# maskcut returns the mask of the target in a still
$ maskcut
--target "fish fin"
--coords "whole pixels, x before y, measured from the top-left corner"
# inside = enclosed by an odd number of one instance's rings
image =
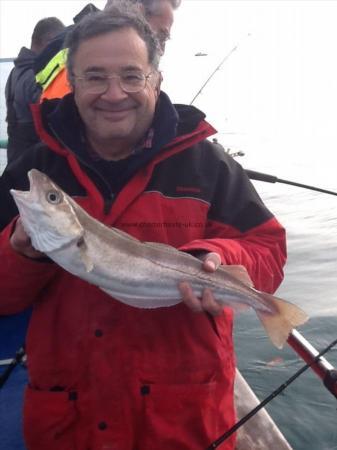
[[[85,267],[86,272],[91,272],[93,269],[93,263],[91,259],[87,250],[87,245],[83,236],[77,241],[77,246],[79,250],[81,260],[83,263]]]
[[[249,287],[254,287],[253,281],[251,279],[245,267],[241,265],[221,265],[218,270],[223,271],[230,275],[234,278],[238,280],[245,285]]]
[[[270,303],[272,303],[274,311],[272,312],[263,312],[260,310],[255,310],[268,335],[275,346],[281,349],[286,342],[292,330],[298,326],[301,325],[307,321],[309,317],[303,310],[296,305],[279,298],[273,296],[269,294],[263,293],[263,297]]]

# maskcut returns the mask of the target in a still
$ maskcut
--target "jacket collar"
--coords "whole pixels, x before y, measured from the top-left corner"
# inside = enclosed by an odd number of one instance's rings
[[[85,140],[84,125],[75,104],[73,94],[68,94],[62,99],[45,100],[40,106],[36,105],[34,109],[34,115],[40,115],[44,131],[43,134],[47,133],[51,138],[57,141],[62,147],[67,149],[76,154],[83,154],[83,148],[85,148]],[[153,156],[169,143],[178,138],[184,135],[193,133],[204,119],[205,115],[195,107],[184,105],[173,105],[167,95],[162,91],[157,104],[154,119],[152,124],[153,132],[152,148],[148,149]]]

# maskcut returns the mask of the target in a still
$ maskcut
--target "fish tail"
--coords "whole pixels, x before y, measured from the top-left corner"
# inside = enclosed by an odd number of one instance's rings
[[[258,309],[256,312],[267,333],[274,345],[278,348],[282,348],[286,342],[292,330],[298,326],[303,324],[308,320],[308,316],[302,309],[295,305],[282,299],[273,296],[269,294],[263,293],[263,297],[268,303],[272,305],[272,312],[264,312]]]

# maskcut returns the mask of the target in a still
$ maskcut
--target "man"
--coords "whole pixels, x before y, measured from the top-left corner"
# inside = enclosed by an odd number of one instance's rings
[[[130,307],[112,299],[99,289],[68,273],[36,252],[23,228],[8,189],[28,189],[27,172],[33,166],[47,174],[94,217],[109,226],[116,227],[142,240],[169,244],[203,258],[203,270],[215,271],[219,264],[241,264],[246,267],[257,288],[273,292],[281,282],[285,253],[284,230],[262,203],[241,167],[229,156],[216,150],[205,138],[215,132],[197,108],[186,106],[174,107],[167,96],[160,90],[159,55],[155,37],[142,17],[116,11],[91,14],[74,27],[67,40],[69,50],[67,66],[73,92],[60,100],[46,101],[35,107],[36,121],[43,144],[37,146],[32,157],[16,166],[8,167],[1,179],[1,218],[0,253],[5,264],[0,265],[0,314],[12,314],[30,306],[34,306],[26,345],[30,378],[25,398],[24,427],[28,450],[90,449],[147,450],[198,450],[204,448],[234,423],[233,382],[235,368],[232,337],[232,313],[218,304],[211,291],[205,291],[201,299],[196,298],[190,286],[182,281],[180,287],[183,302],[173,307],[145,310]],[[226,450],[233,450],[233,438],[222,447]],[[150,226],[136,226],[143,222]]]
[[[50,17],[40,20],[35,27],[32,36],[30,49],[23,46],[14,62],[14,67],[9,76],[6,85],[5,92],[7,109],[8,135],[7,158],[9,163],[19,156],[23,150],[36,143],[38,140],[33,124],[30,109],[30,104],[38,101],[41,91],[40,86],[36,84],[33,68],[36,56],[49,44],[51,40],[63,30],[64,26],[60,20],[55,17]]]
[[[160,45],[162,53],[164,53],[166,41],[170,38],[170,32],[174,19],[174,11],[181,5],[181,0],[130,0],[136,5],[138,5],[141,11],[155,33]],[[108,0],[104,10],[107,10],[116,4],[116,0]]]
[[[66,62],[67,54],[64,45],[64,39],[65,33],[63,33],[57,41],[41,55],[36,65],[35,70],[37,74],[36,78],[42,89],[41,100],[46,99],[61,98],[71,91],[66,70]],[[170,38],[170,31],[173,24],[173,12],[180,6],[181,0],[108,0],[104,9],[111,10],[121,4],[128,6],[128,3],[137,7],[144,15],[158,39],[162,54],[164,53],[166,41]],[[74,23],[78,22],[89,13],[99,11],[93,5],[89,4],[74,19]],[[67,29],[72,29],[72,26]]]

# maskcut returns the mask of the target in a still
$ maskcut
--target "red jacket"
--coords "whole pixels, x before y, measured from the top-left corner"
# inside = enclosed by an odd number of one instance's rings
[[[182,304],[173,307],[148,310],[132,308],[112,299],[99,289],[75,277],[49,261],[35,261],[16,254],[9,243],[13,220],[0,234],[0,314],[11,314],[33,305],[33,311],[26,344],[30,382],[25,395],[24,418],[25,439],[29,450],[200,450],[205,448],[234,423],[233,382],[235,368],[232,335],[232,313],[228,308],[222,316],[215,319],[207,314],[195,314]],[[92,215],[106,224],[122,229],[142,240],[164,242],[186,251],[203,250],[219,252],[224,264],[242,264],[247,268],[258,289],[273,292],[282,280],[282,267],[285,261],[285,231],[262,203],[241,167],[229,156],[221,153],[204,138],[214,131],[202,118],[180,133],[148,162],[134,173],[108,209],[103,188],[99,189],[76,154],[64,147],[47,128],[39,131],[48,148],[39,145],[25,165],[8,168],[3,177],[0,193],[13,211],[6,189],[25,185],[23,172],[33,166],[43,170],[76,199]],[[223,450],[233,450],[233,439],[222,446]],[[67,127],[74,134],[74,126],[70,123]],[[183,110],[180,114],[180,124],[185,114]]]

